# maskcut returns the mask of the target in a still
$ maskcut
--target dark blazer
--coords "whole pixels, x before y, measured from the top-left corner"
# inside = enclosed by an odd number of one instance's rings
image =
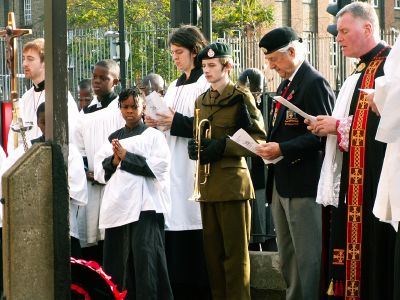
[[[267,195],[267,201],[270,202],[272,198],[273,179],[275,180],[277,191],[283,197],[316,197],[318,183],[323,156],[324,144],[325,139],[321,139],[308,131],[303,117],[289,110],[282,104],[279,110],[273,127],[272,124],[272,117],[276,104],[271,101],[269,106],[271,107],[267,137],[268,142],[278,142],[284,158],[276,164],[268,166],[268,174],[266,191]],[[327,80],[306,61],[304,61],[295,75],[285,95],[286,99],[307,113],[314,116],[321,115],[331,115],[335,99],[334,94]],[[282,82],[277,91],[278,95],[282,94],[283,84]]]

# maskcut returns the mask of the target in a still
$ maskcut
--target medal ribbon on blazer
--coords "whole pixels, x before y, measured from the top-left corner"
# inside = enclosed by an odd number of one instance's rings
[[[360,300],[361,281],[362,233],[363,190],[364,176],[365,149],[366,129],[369,108],[366,94],[360,92],[350,134],[350,143],[351,141],[350,151],[348,197],[347,217],[346,258],[346,267],[345,300]],[[362,79],[361,88],[373,88],[375,75],[380,65],[384,62],[384,58],[378,56],[387,48],[383,48],[369,64]]]
[[[274,126],[277,115],[280,108],[281,104],[280,102],[277,102],[275,106],[272,122],[272,126]],[[285,98],[289,90],[290,84],[291,86],[291,82],[289,79],[288,82],[286,86],[281,94],[282,97]],[[288,97],[289,98],[285,100],[291,101],[290,100],[292,99]]]

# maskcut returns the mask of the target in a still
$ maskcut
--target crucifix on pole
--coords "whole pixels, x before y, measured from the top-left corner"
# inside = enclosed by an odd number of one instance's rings
[[[11,96],[13,116],[12,127],[14,131],[14,148],[18,147],[18,132],[20,132],[24,143],[25,151],[27,150],[27,145],[25,137],[25,131],[30,129],[31,126],[24,124],[21,118],[20,118],[18,102],[17,82],[16,73],[16,67],[15,59],[17,52],[17,45],[16,38],[28,34],[32,34],[32,31],[29,29],[20,29],[16,28],[15,21],[15,17],[13,12],[8,12],[8,23],[4,31],[0,31],[0,37],[5,37],[6,47],[6,63],[10,73],[11,91]]]

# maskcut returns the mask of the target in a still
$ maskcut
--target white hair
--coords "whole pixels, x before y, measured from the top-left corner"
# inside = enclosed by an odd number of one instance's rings
[[[306,50],[305,45],[301,42],[297,40],[291,42],[286,46],[277,50],[277,52],[285,53],[288,52],[289,49],[292,48],[295,50],[295,54],[296,58],[301,59],[299,60],[304,60],[306,56]]]

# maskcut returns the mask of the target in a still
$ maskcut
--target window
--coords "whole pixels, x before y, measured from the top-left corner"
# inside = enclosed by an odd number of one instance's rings
[[[372,3],[373,7],[378,8],[379,6],[379,0],[373,0]]]
[[[26,26],[32,25],[32,0],[24,0],[24,22]]]
[[[395,3],[394,8],[396,9],[400,9],[400,0],[395,0]]]

